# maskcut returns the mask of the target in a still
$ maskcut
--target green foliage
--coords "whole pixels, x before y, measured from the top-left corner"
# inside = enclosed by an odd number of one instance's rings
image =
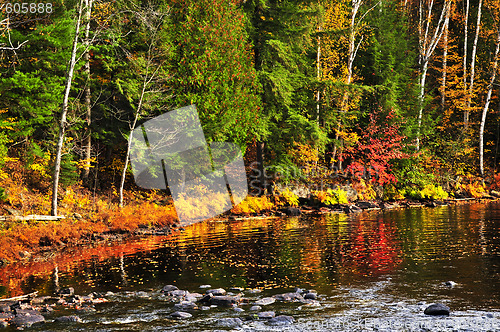
[[[255,137],[263,136],[265,130],[265,121],[262,117],[262,107],[258,96],[259,88],[255,70],[252,65],[251,51],[248,44],[248,35],[245,29],[243,12],[228,0],[205,0],[197,1],[191,0],[176,6],[170,32],[176,49],[172,67],[173,71],[172,84],[175,92],[174,105],[178,107],[196,104],[207,140],[212,141],[233,141],[244,147]]]

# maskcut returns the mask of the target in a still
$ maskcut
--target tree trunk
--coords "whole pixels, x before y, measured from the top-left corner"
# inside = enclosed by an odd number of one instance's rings
[[[421,0],[419,10],[419,22],[418,26],[419,34],[419,63],[421,67],[420,90],[419,102],[418,123],[416,142],[416,150],[420,151],[420,141],[425,93],[425,83],[429,62],[445,30],[445,15],[447,15],[451,4],[451,0],[444,1],[440,16],[435,28],[434,33],[431,32],[432,14],[434,1],[431,0],[426,11],[426,17],[424,20],[424,14],[423,1]]]
[[[85,152],[84,158],[85,162],[82,177],[84,181],[88,180],[89,175],[90,171],[91,161],[91,128],[90,130],[91,122],[91,100],[90,77],[90,57],[89,53],[90,39],[89,37],[90,33],[90,25],[91,15],[93,0],[85,0],[87,9],[86,14],[85,41],[86,49],[84,55],[84,60],[85,62],[84,69],[87,79],[85,89],[85,97],[86,119],[86,123],[85,144],[84,148]]]
[[[447,75],[447,63],[448,47],[449,19],[451,10],[449,10],[446,15],[444,31],[444,42],[443,61],[442,70],[441,95],[441,106],[443,113],[445,110],[446,89]]]
[[[70,60],[68,66],[62,106],[59,127],[58,141],[56,149],[53,177],[52,199],[51,214],[53,216],[57,216],[58,200],[58,191],[60,175],[61,163],[63,146],[64,144],[65,132],[67,125],[67,116],[69,97],[76,61],[76,56],[78,45],[78,37],[79,37],[81,21],[83,5],[83,0],[80,0],[78,11],[78,16],[76,24],[75,33]]]
[[[422,119],[424,102],[425,92],[425,86],[426,78],[428,67],[428,60],[424,60],[422,72],[420,82],[419,109],[418,118],[418,127],[417,132],[416,147],[416,151],[419,151],[420,147],[420,139],[421,131]]]
[[[142,108],[143,100],[146,90],[148,83],[148,75],[146,74],[144,78],[143,85],[141,90],[141,94],[139,100],[137,110],[131,127],[131,131],[128,138],[127,143],[127,148],[125,160],[124,165],[122,172],[119,191],[119,208],[123,207],[123,195],[124,187],[128,165],[130,154],[132,138],[132,132],[136,127],[137,122]]]
[[[498,67],[498,55],[500,51],[500,32],[499,30],[496,44],[496,48],[495,52],[491,78],[490,83],[488,86],[488,90],[485,103],[482,114],[479,135],[479,156],[480,172],[483,177],[484,175],[484,161],[483,163],[484,155],[484,129],[486,121],[486,118],[491,98]]]
[[[467,87],[467,60],[468,38],[468,20],[469,14],[470,0],[464,0],[465,2],[465,14],[464,35],[464,49],[463,70],[463,77],[464,93],[464,97],[465,95],[466,97],[468,88]],[[464,128],[465,130],[465,125],[468,121],[468,113],[466,109],[464,109]]]
[[[469,118],[473,92],[475,75],[475,62],[476,58],[477,46],[480,30],[481,21],[482,5],[483,0],[479,0],[477,19],[475,37],[473,45],[471,61],[471,65],[470,80],[468,88],[467,101],[465,110],[464,123],[464,129],[467,130],[469,125]]]

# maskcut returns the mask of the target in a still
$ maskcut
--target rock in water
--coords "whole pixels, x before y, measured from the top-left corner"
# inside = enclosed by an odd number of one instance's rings
[[[223,327],[232,328],[236,328],[241,327],[243,323],[241,319],[237,318],[222,318],[217,320],[217,325]]]
[[[256,305],[260,306],[264,306],[272,304],[276,301],[274,298],[270,297],[265,297],[261,299],[256,301],[255,304]]]
[[[267,311],[263,312],[259,312],[257,315],[259,319],[270,319],[275,317],[276,315],[274,311]]]
[[[192,317],[193,316],[189,313],[180,311],[176,311],[170,315],[171,318],[178,319],[187,319]]]
[[[10,321],[11,325],[21,329],[30,327],[34,324],[40,323],[44,323],[45,322],[45,318],[43,316],[34,314],[36,315],[25,315],[17,316]]]
[[[293,207],[288,207],[282,210],[287,216],[297,216],[301,215],[301,210],[299,208]]]
[[[446,286],[452,288],[456,286],[457,284],[456,282],[452,281],[446,281],[445,284]]]
[[[450,311],[450,308],[447,306],[443,304],[439,303],[434,303],[429,306],[424,310],[424,314],[429,315],[449,315]]]
[[[177,288],[179,287],[177,287],[173,285],[167,285],[163,287],[161,291],[164,293],[171,292],[179,289]]]
[[[293,317],[284,315],[280,315],[270,319],[268,322],[271,325],[287,325],[292,323],[295,321]]]
[[[210,289],[206,291],[206,294],[211,294],[215,296],[222,296],[226,295],[226,290],[225,290],[221,288],[216,288],[218,289]]]
[[[76,322],[81,323],[82,321],[79,317],[75,315],[70,315],[72,316],[63,316],[55,318],[54,322],[61,322],[65,323],[72,322]]]

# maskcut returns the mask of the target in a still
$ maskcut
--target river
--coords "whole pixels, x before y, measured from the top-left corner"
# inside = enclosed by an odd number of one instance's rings
[[[493,203],[364,212],[350,215],[340,214],[201,223],[190,226],[184,232],[162,237],[150,237],[118,244],[107,244],[92,248],[76,249],[42,262],[9,266],[0,270],[0,293],[3,297],[36,291],[41,295],[50,295],[59,287],[73,287],[76,294],[87,294],[93,291],[107,293],[108,303],[96,305],[97,313],[78,314],[84,322],[70,326],[72,331],[201,331],[225,330],[216,324],[221,318],[239,317],[244,321],[241,330],[250,331],[282,330],[301,331],[500,331],[500,203]],[[284,326],[271,326],[264,320],[245,321],[250,306],[241,306],[242,312],[220,308],[192,311],[192,318],[180,321],[170,319],[168,315],[175,310],[159,291],[167,283],[192,292],[205,292],[199,286],[209,284],[213,288],[238,287],[262,291],[243,291],[251,303],[261,298],[292,291],[296,287],[318,291],[318,301],[313,304],[277,302],[263,309],[294,317],[295,323]],[[424,309],[435,301],[451,307],[450,317],[431,317],[423,314]],[[51,322],[30,329],[34,331],[66,331],[69,326]]]

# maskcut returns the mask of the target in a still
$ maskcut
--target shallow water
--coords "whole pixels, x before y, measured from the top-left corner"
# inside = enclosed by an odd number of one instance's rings
[[[11,295],[13,286],[26,293],[38,290],[41,295],[51,295],[57,287],[74,287],[77,294],[86,294],[92,291],[115,292],[108,303],[97,305],[97,313],[79,314],[84,322],[70,327],[75,331],[192,331],[224,329],[216,326],[217,319],[224,317],[245,317],[249,311],[238,313],[231,309],[194,310],[192,319],[178,322],[167,318],[174,308],[158,290],[168,283],[193,292],[203,292],[198,286],[206,284],[227,289],[233,286],[262,289],[261,293],[244,293],[252,300],[290,291],[295,287],[314,289],[318,292],[320,305],[313,306],[296,303],[277,303],[263,309],[293,316],[297,322],[288,326],[272,327],[261,321],[245,322],[241,329],[252,331],[268,330],[313,331],[343,330],[348,331],[500,331],[500,203],[386,211],[374,211],[348,215],[339,214],[279,219],[255,219],[243,221],[205,222],[188,227],[184,232],[167,237],[149,238],[120,245],[96,248],[96,254],[73,253],[75,259],[69,263],[57,258],[50,273],[40,271],[29,277],[17,275],[12,271],[2,279],[4,296]],[[441,302],[452,308],[450,317],[429,317],[422,314],[425,307],[434,302]],[[68,331],[68,324],[48,323],[32,330]],[[446,281],[456,282],[454,287],[445,286]]]

